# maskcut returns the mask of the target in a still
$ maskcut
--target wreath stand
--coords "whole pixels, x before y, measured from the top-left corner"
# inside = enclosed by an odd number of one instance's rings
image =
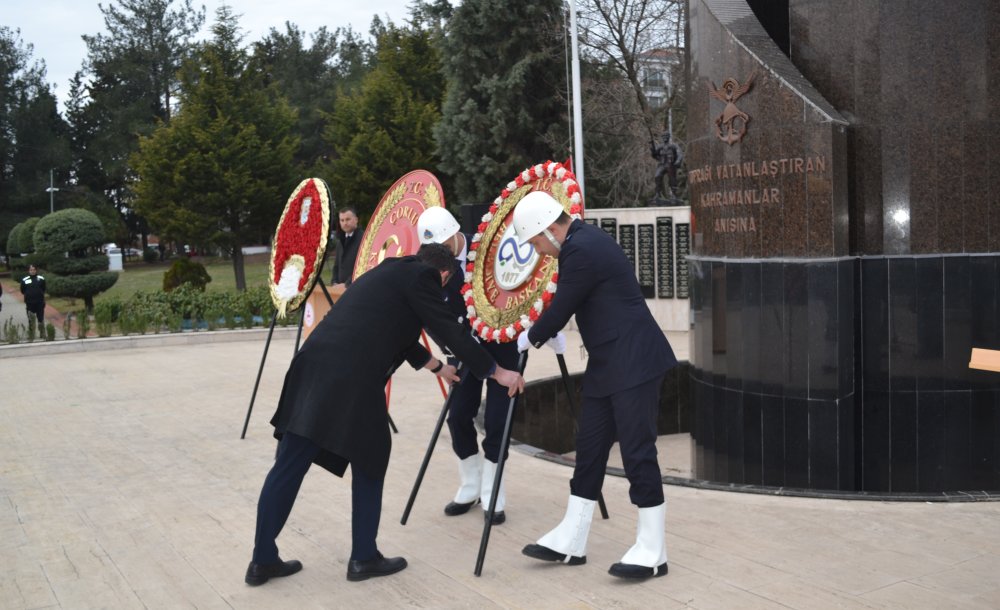
[[[276,310],[272,315],[262,357],[241,434],[240,439],[244,439],[248,426],[269,348],[272,338],[277,319],[278,312]],[[321,276],[325,261],[325,257],[316,273],[316,281],[306,295],[302,302],[304,306],[315,289],[316,285],[320,286],[328,302],[332,307],[334,302]],[[295,349],[293,354],[298,352],[300,344],[304,320],[304,316],[300,316],[296,338]],[[395,428],[390,416],[390,420],[395,432]]]
[[[475,569],[475,576],[481,576],[482,568],[490,534],[505,463],[510,444],[514,413],[517,396],[510,399],[498,457],[497,468],[493,482],[490,505],[486,510],[485,522]],[[452,385],[439,416],[402,516],[400,523],[405,526],[409,516],[449,410],[454,389]],[[567,404],[574,422],[574,432],[576,429],[576,408],[574,402],[574,391],[563,354],[556,354],[567,398]],[[602,493],[598,492],[598,503],[603,520],[610,518]],[[526,350],[519,355],[518,371],[523,377],[528,355]]]

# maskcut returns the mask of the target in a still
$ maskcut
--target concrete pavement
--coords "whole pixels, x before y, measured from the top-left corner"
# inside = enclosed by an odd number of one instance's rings
[[[493,529],[482,577],[472,575],[483,526],[479,510],[452,519],[441,512],[456,488],[457,473],[446,430],[441,437],[407,526],[398,522],[443,400],[430,373],[404,368],[393,380],[391,413],[401,432],[394,436],[379,543],[383,553],[408,557],[409,567],[397,575],[353,584],[344,579],[350,544],[350,485],[317,468],[309,473],[279,544],[283,557],[303,560],[303,572],[253,589],[242,582],[252,545],[256,498],[275,450],[269,421],[294,344],[291,328],[276,330],[246,440],[238,439],[267,333],[261,330],[102,339],[0,347],[0,605],[4,608],[714,608],[1000,608],[1000,503],[895,503],[764,496],[667,486],[669,575],[639,583],[622,582],[606,573],[633,542],[636,513],[628,501],[627,480],[609,476],[603,488],[612,519],[594,521],[585,566],[543,564],[522,556],[519,550],[556,524],[564,511],[571,470],[514,450],[507,466],[508,522]],[[558,374],[555,359],[538,356],[529,361],[528,379]],[[582,369],[578,336],[570,332],[569,367]]]

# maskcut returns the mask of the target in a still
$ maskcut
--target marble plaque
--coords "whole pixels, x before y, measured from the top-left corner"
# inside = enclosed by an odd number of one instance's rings
[[[650,224],[639,224],[638,228],[637,243],[637,272],[639,285],[644,298],[650,299],[655,297],[655,260],[654,237],[654,226]]]
[[[595,226],[598,226],[598,220],[595,218],[584,218],[583,221],[588,224]]]
[[[690,253],[690,225],[687,223],[678,223],[676,226],[676,270],[677,298],[689,298],[689,275],[687,257]]]
[[[656,262],[658,278],[657,289],[657,297],[662,298],[674,298],[674,256],[673,219],[669,217],[656,217]]]
[[[617,241],[618,238],[617,233],[617,220],[614,218],[600,218],[600,228],[604,230],[610,236]]]
[[[636,264],[636,229],[635,225],[621,225],[618,229],[618,242],[632,266],[634,271]]]

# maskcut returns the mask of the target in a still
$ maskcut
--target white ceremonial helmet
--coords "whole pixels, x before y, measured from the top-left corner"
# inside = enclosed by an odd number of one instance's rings
[[[428,208],[422,212],[418,219],[417,228],[420,244],[426,244],[435,243],[442,244],[460,230],[460,226],[452,214],[446,208],[434,206]]]
[[[551,224],[557,220],[564,211],[563,207],[550,194],[540,191],[533,191],[524,196],[517,204],[514,209],[512,222],[519,241],[523,243],[546,230]]]

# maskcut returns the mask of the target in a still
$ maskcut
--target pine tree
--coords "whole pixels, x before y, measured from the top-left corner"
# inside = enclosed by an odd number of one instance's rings
[[[242,35],[232,9],[224,5],[217,10],[212,39],[182,71],[181,106],[169,124],[140,141],[140,150],[131,160],[138,174],[135,206],[161,236],[183,242],[221,247],[232,256],[237,289],[245,289],[242,247],[250,243],[263,243],[272,232],[294,182],[293,158],[299,142],[294,133],[295,113],[273,87],[265,87],[260,73],[248,68],[248,53],[241,47]]]
[[[22,42],[19,31],[0,26],[0,251],[4,251],[7,237],[12,227],[30,216],[40,215],[49,211],[49,198],[45,191],[49,184],[51,170],[55,170],[56,179],[61,183],[67,178],[70,158],[67,126],[58,113],[55,97],[45,79],[45,62],[32,60],[33,46]]]
[[[294,24],[286,23],[284,33],[272,28],[266,38],[253,44],[252,69],[262,72],[267,85],[274,84],[298,113],[297,132],[302,142],[295,160],[299,175],[316,175],[320,167],[332,154],[332,148],[323,140],[322,133],[334,108],[336,96],[356,91],[362,79],[371,69],[373,46],[359,37],[350,27],[336,29],[333,33],[322,26],[306,40],[306,34]]]
[[[77,188],[93,197],[103,198],[117,209],[132,235],[139,234],[145,239],[145,221],[132,210],[132,193],[128,184],[134,176],[129,165],[129,156],[137,150],[139,137],[150,134],[158,124],[170,122],[178,85],[177,72],[194,47],[192,39],[204,22],[204,9],[194,10],[191,0],[182,0],[177,10],[170,10],[175,0],[115,0],[113,4],[100,5],[106,32],[83,37],[88,47],[88,56],[71,84],[71,98],[66,114],[72,126],[75,181]]]
[[[552,150],[549,142],[558,141],[566,131],[566,112],[558,93],[566,87],[562,2],[555,0],[465,0],[450,18],[443,44],[444,71],[447,81],[447,91],[436,136],[441,169],[454,179],[453,201],[472,202],[490,202],[503,186],[525,167],[549,159],[569,156],[566,150]]]
[[[397,28],[390,23],[378,40],[374,68],[363,80],[359,92],[339,98],[324,137],[333,149],[334,158],[327,169],[334,189],[333,195],[338,201],[356,206],[363,217],[373,211],[383,193],[400,176],[416,168],[431,168],[435,165],[433,129],[438,120],[443,86],[438,51],[431,42],[429,32],[413,28]]]

